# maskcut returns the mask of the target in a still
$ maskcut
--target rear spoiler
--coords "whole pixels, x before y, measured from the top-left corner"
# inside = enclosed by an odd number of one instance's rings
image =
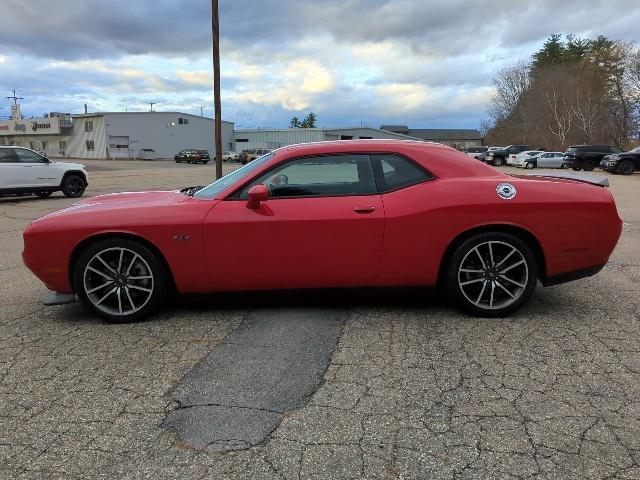
[[[571,180],[586,183],[602,187],[609,187],[609,182],[608,178],[602,176],[598,176],[586,174],[582,174],[560,173],[555,174],[551,173],[547,174],[539,174],[535,173],[527,175],[530,176]]]

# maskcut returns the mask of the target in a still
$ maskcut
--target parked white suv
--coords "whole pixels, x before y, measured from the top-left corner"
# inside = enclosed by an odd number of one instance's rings
[[[84,165],[72,163],[54,162],[42,155],[32,150],[16,146],[0,146],[0,194],[17,194],[32,193],[41,198],[46,198],[56,191],[62,191],[65,196],[71,198],[77,198],[82,196],[88,184],[88,176]]]

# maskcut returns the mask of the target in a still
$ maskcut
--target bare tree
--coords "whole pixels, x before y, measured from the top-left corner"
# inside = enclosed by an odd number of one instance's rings
[[[530,75],[530,64],[521,61],[510,67],[507,67],[501,70],[493,81],[493,85],[495,90],[490,99],[489,112],[490,116],[496,121],[502,120],[510,116],[516,109],[523,95],[529,87],[531,82]]]
[[[560,145],[566,145],[566,140],[572,125],[573,119],[573,115],[570,106],[567,105],[566,99],[559,95],[554,86],[551,90],[546,93],[546,100],[550,116],[548,126],[549,132],[558,139]]]

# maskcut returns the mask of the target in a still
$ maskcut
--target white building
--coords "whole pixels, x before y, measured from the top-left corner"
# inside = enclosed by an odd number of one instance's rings
[[[171,158],[183,148],[207,149],[213,157],[215,153],[214,138],[214,119],[178,112],[103,112],[76,115],[54,114],[46,118],[14,120],[0,122],[0,144],[25,146],[46,153],[52,157],[87,159],[128,158]],[[234,123],[222,121],[223,150],[234,150]]]
[[[273,149],[293,144],[337,140],[370,139],[393,139],[420,140],[413,137],[392,132],[368,127],[349,127],[345,128],[297,128],[273,129],[269,128],[263,129],[235,129],[235,146],[237,151],[248,149]]]

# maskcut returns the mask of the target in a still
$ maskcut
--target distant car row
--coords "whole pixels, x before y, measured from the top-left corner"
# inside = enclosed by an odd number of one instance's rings
[[[640,170],[640,146],[628,152],[623,152],[619,148],[607,145],[585,145],[571,146],[564,152],[550,152],[543,149],[532,149],[527,145],[510,145],[506,147],[471,147],[465,152],[472,157],[489,164],[496,166],[507,165],[531,169],[536,168],[570,168],[576,171],[591,171],[598,167],[611,173],[616,173],[624,175],[628,175]]]
[[[233,151],[227,151],[222,153],[222,160],[225,162],[229,162],[236,161],[245,164],[271,152],[271,150],[265,149],[245,149],[239,154]],[[175,163],[201,163],[206,164],[211,160],[209,152],[207,150],[199,149],[184,149],[174,156]]]

